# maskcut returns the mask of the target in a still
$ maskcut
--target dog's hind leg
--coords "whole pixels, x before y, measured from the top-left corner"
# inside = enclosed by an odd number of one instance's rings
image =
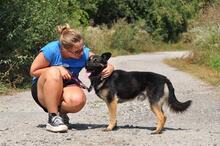
[[[163,111],[162,109],[162,105],[154,104],[152,106],[151,104],[151,109],[156,116],[157,118],[157,125],[156,130],[155,130],[150,134],[160,134],[162,129],[163,129],[164,126],[166,121],[166,116],[165,116]]]
[[[116,97],[114,97],[112,101],[110,103],[107,101],[106,103],[108,107],[109,113],[109,124],[107,128],[103,130],[106,131],[110,131],[114,129],[112,128],[115,128],[117,124],[116,118],[117,106],[118,102],[118,98]]]

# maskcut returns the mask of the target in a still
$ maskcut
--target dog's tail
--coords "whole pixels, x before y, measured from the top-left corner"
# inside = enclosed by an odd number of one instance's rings
[[[192,101],[190,100],[189,100],[185,102],[179,102],[176,97],[175,94],[173,86],[169,79],[167,79],[166,82],[167,85],[169,90],[168,105],[171,109],[173,112],[179,113],[183,112],[191,105]]]

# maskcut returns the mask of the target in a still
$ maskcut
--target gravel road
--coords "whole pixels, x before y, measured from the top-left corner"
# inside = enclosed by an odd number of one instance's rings
[[[71,119],[71,129],[66,133],[52,133],[45,130],[45,125],[47,121],[47,115],[42,109],[37,106],[31,96],[30,91],[23,92],[10,96],[0,96],[0,146],[30,146],[34,145],[39,146],[76,146],[74,145],[85,146],[113,145],[120,146],[128,145],[135,146],[204,146],[215,146],[220,145],[220,97],[219,90],[195,78],[188,74],[162,63],[163,58],[180,57],[188,52],[182,52],[167,52],[149,53],[137,55],[115,57],[110,59],[110,62],[115,65],[116,69],[144,71],[153,71],[167,76],[172,82],[175,88],[177,97],[179,101],[185,101],[190,99],[194,102],[187,112],[180,114],[173,114],[167,107],[163,108],[167,116],[167,120],[164,132],[159,135],[150,135],[151,131],[156,125],[156,121],[155,117],[149,108],[149,105],[147,101],[142,102],[138,101],[129,102],[119,105],[118,110],[118,127],[115,131],[107,132],[101,131],[108,125],[108,115],[107,108],[104,102],[95,95],[93,91],[89,93],[85,91],[87,95],[87,105],[78,113],[69,115]],[[80,76],[85,84],[89,85],[89,81],[83,70]]]

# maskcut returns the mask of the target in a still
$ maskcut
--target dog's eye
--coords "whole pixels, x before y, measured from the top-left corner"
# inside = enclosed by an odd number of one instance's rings
[[[97,58],[93,58],[93,62],[97,62],[99,60]]]

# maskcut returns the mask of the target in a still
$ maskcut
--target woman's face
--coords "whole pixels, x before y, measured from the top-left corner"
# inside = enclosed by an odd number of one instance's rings
[[[79,43],[78,41],[73,48],[66,49],[62,48],[61,51],[62,57],[67,58],[71,58],[78,59],[82,57],[83,53],[83,48],[84,44],[82,39]]]

